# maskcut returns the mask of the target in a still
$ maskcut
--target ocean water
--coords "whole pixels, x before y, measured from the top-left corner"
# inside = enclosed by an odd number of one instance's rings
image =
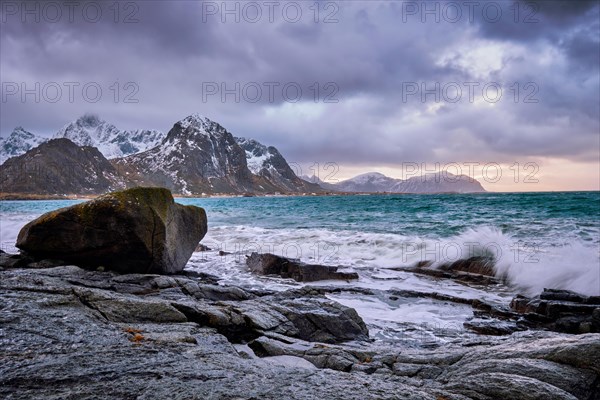
[[[367,323],[374,338],[380,340],[402,340],[418,346],[459,341],[470,335],[461,324],[474,316],[469,306],[422,298],[398,299],[390,294],[397,289],[444,293],[463,298],[475,298],[506,305],[516,293],[535,295],[545,288],[569,289],[592,295],[600,295],[600,192],[558,192],[554,193],[506,193],[423,195],[378,195],[311,197],[252,197],[177,199],[180,203],[205,207],[208,216],[209,230],[203,242],[211,251],[194,253],[186,268],[217,275],[224,282],[251,288],[285,289],[303,285],[286,279],[254,276],[245,267],[245,256],[253,251],[268,252],[309,262],[340,266],[357,272],[361,278],[356,282],[327,281],[310,284],[369,288],[376,294],[368,295],[345,291],[330,297],[357,310]],[[433,261],[433,266],[478,255],[494,256],[498,276],[507,276],[509,284],[490,287],[465,286],[452,281],[420,276],[401,270],[420,261]],[[15,251],[14,243],[19,230],[26,222],[48,211],[74,204],[79,201],[0,201],[0,244],[5,251]]]

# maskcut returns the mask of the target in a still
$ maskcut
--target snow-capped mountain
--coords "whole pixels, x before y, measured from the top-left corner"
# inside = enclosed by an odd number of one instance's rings
[[[285,159],[275,147],[271,146],[266,146],[255,140],[236,137],[236,141],[246,154],[246,160],[248,168],[253,174],[261,177],[268,181],[273,186],[285,191],[318,191],[318,186],[307,184],[308,182],[297,177]]]
[[[464,193],[485,192],[485,190],[477,180],[465,175],[456,175],[446,172],[442,172],[426,174],[422,176],[417,176],[404,180],[391,178],[376,172],[372,172],[359,175],[353,178],[333,184],[318,182],[321,186],[329,190],[334,190],[344,192],[353,192],[376,193],[380,192],[393,193],[440,193],[445,192]]]
[[[277,192],[301,192],[322,190],[316,185],[311,185],[297,178],[287,163],[275,148],[269,148],[255,141],[243,139],[237,139],[221,125],[199,114],[193,114],[176,123],[159,146],[138,154],[114,160],[114,164],[134,185],[149,184],[166,187],[177,193],[186,194],[214,193]],[[240,142],[244,145],[245,149],[240,146]]]
[[[101,153],[108,159],[121,157],[145,151],[158,145],[165,137],[164,133],[156,130],[122,130],[92,114],[85,114],[85,115],[66,125],[54,135],[54,138],[66,138],[81,146],[92,146],[98,148]]]
[[[33,148],[48,140],[45,138],[39,137],[32,133],[25,130],[20,126],[15,128],[11,134],[5,139],[0,136],[0,165],[9,158],[21,155]]]
[[[456,175],[446,172],[438,172],[412,177],[406,180],[402,180],[391,187],[390,192],[399,193],[436,193],[445,192],[466,193],[485,192],[485,190],[479,182],[473,178],[465,175]]]
[[[168,188],[177,193],[185,194],[223,192],[244,192],[252,190],[252,175],[246,166],[246,154],[237,144],[232,134],[227,131],[219,124],[197,114],[194,114],[176,123],[159,146],[138,154],[115,160],[115,165],[135,181],[141,184],[148,182]]]
[[[389,191],[390,187],[397,183],[397,180],[386,176],[377,172],[372,172],[368,173],[362,174],[348,180],[342,181],[333,185],[341,191],[352,192],[384,192]]]
[[[265,146],[255,140],[236,138],[221,125],[201,115],[193,114],[176,123],[161,141],[155,142],[161,134],[156,131],[122,131],[92,115],[87,115],[66,126],[55,136],[61,136],[31,150],[0,167],[2,191],[18,193],[69,194],[100,193],[124,187],[145,186],[159,186],[171,189],[174,193],[188,195],[207,193],[302,193],[323,191],[318,185],[308,183],[298,178],[276,148]],[[108,161],[106,155],[112,156],[129,151],[136,151],[144,146],[152,146],[145,151]],[[36,167],[32,177],[29,170],[32,165]],[[105,151],[101,153],[95,144]]]
[[[97,194],[124,188],[126,184],[125,180],[104,156],[94,147],[80,147],[66,138],[49,140],[19,156],[11,158],[0,166],[0,186],[3,192],[16,193],[47,194]]]

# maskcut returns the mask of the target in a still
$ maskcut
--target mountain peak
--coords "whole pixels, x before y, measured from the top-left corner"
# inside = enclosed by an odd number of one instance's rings
[[[80,117],[76,120],[76,123],[82,126],[91,127],[96,127],[104,123],[105,123],[97,114],[87,113],[86,113]]]
[[[6,139],[0,138],[0,164],[9,158],[20,155],[37,146],[47,140],[46,138],[38,137],[32,133],[26,130],[21,126],[17,126]]]
[[[381,173],[377,172],[368,172],[356,176],[353,178],[351,179],[362,178],[388,178],[388,177]]]
[[[177,122],[185,129],[191,126],[199,128],[205,131],[209,125],[214,122],[208,118],[198,113],[194,113]]]
[[[167,140],[171,142],[173,140],[177,141],[182,140],[186,141],[195,137],[198,139],[205,137],[215,140],[224,137],[230,142],[234,141],[233,135],[218,123],[198,113],[194,113],[182,119],[176,123],[167,135]]]
[[[97,147],[106,158],[114,158],[121,157],[141,152],[158,145],[165,136],[162,132],[150,130],[139,130],[131,131],[118,129],[113,125],[103,120],[96,114],[86,113],[74,121],[66,125],[54,135],[54,138],[67,138],[80,146],[88,146]]]
[[[16,126],[13,130],[11,134],[9,135],[9,139],[18,137],[23,138],[32,138],[36,135],[26,130],[21,126]]]

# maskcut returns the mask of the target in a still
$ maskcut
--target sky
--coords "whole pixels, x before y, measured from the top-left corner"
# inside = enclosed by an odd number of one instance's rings
[[[123,129],[157,129],[167,132],[177,121],[195,112],[218,122],[235,135],[253,138],[278,148],[296,172],[332,182],[375,170],[398,179],[436,170],[472,175],[489,191],[600,190],[600,3],[596,1],[241,1],[152,1],[91,1],[69,2],[9,1],[0,2],[0,77],[1,83],[0,136],[6,137],[17,126],[46,137],[85,113],[93,113]]]

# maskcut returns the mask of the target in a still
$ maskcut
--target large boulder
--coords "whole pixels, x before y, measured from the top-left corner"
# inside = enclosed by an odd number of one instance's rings
[[[169,190],[160,188],[135,188],[128,190],[106,194],[91,201],[47,213],[32,221],[22,228],[18,236],[16,246],[32,257],[59,259],[84,267],[95,268],[100,266],[123,273],[147,273],[170,274],[182,271],[194,250],[207,231],[207,220],[205,212],[202,208],[176,204]]]

